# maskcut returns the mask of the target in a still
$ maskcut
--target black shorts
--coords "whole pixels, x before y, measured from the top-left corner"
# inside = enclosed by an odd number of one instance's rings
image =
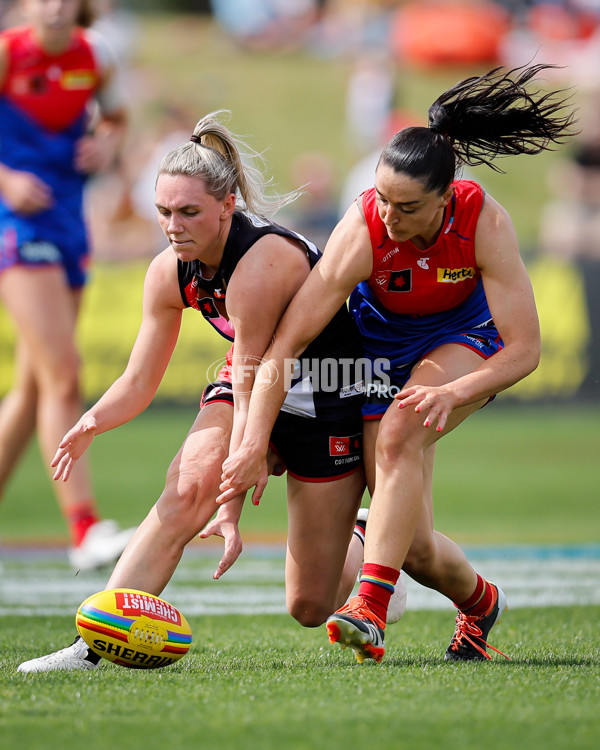
[[[359,407],[354,416],[334,421],[299,416],[281,411],[271,432],[270,447],[280,458],[285,470],[292,476],[302,481],[311,482],[325,482],[341,478],[350,474],[362,465],[362,419]],[[210,404],[221,402],[233,405],[233,391],[230,383],[221,381],[210,383],[204,390],[200,403],[201,409]]]

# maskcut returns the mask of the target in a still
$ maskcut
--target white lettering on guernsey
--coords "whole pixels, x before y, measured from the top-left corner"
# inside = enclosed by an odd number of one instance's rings
[[[384,256],[382,257],[381,262],[386,262],[399,252],[399,248],[400,247],[396,246]]]
[[[30,242],[22,245],[20,249],[20,254],[23,260],[30,262],[39,262],[56,263],[61,261],[61,254],[58,248],[55,244],[48,242]]]
[[[344,458],[337,459],[334,461],[334,465],[342,465],[344,464],[353,463],[359,460],[359,456],[355,455],[356,456],[348,456]]]

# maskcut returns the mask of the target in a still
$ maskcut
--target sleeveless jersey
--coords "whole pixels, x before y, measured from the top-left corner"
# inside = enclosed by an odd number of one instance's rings
[[[362,358],[362,348],[356,327],[345,304],[325,328],[308,346],[302,354],[282,410],[294,414],[328,420],[343,418],[347,415],[355,414],[362,401],[362,385],[355,377],[354,363]],[[211,279],[204,278],[200,261],[178,262],[178,276],[183,305],[197,309],[215,329],[228,340],[234,341],[235,331],[226,316],[226,292],[228,283],[238,263],[248,250],[264,235],[273,234],[288,238],[302,245],[312,270],[322,255],[317,247],[303,236],[275,223],[246,212],[236,211],[232,217],[232,224],[219,268]],[[229,351],[228,364],[232,361]]]
[[[384,225],[377,212],[374,189],[363,194],[363,208],[371,240],[374,258],[373,271],[369,279],[358,284],[350,297],[350,308],[362,337],[365,353],[371,361],[380,362],[379,374],[389,376],[394,387],[401,388],[408,378],[415,364],[430,351],[445,343],[457,343],[470,348],[486,358],[502,348],[502,341],[492,320],[481,277],[476,262],[474,240],[478,218],[485,198],[480,185],[468,180],[454,182],[455,192],[445,212],[440,236],[430,248],[421,251],[411,241],[396,243],[389,239]],[[367,402],[371,391],[376,385],[379,404],[364,407],[363,412],[368,419],[373,415],[381,416],[389,404],[383,386],[371,383],[367,388]]]
[[[480,275],[476,265],[474,241],[477,223],[484,199],[483,189],[476,183],[468,180],[455,181],[453,196],[446,209],[441,231],[435,243],[424,251],[420,249],[410,240],[398,243],[389,238],[384,224],[378,213],[374,188],[364,193],[362,199],[363,212],[369,231],[373,252],[373,270],[367,284],[373,295],[383,308],[397,314],[424,315],[441,312],[455,307],[463,302],[474,292]]]
[[[100,83],[100,64],[94,54],[94,46],[83,29],[75,29],[69,48],[61,54],[51,55],[41,48],[30,26],[2,31],[7,57],[6,73],[0,93],[0,162],[13,169],[34,173],[52,188],[55,203],[46,210],[30,216],[16,215],[0,198],[0,255],[16,254],[18,248],[31,243],[42,260],[49,260],[42,254],[53,251],[60,263],[60,253],[84,255],[88,252],[86,231],[83,222],[83,189],[86,177],[74,169],[74,147],[78,139],[85,133],[89,117],[88,106]]]

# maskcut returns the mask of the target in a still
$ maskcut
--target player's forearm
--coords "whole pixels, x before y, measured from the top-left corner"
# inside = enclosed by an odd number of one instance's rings
[[[83,415],[82,420],[91,420],[95,426],[95,434],[103,433],[127,423],[144,411],[151,402],[156,390],[148,386],[140,387],[127,377],[121,376],[89,410]]]
[[[473,403],[492,396],[505,390],[518,382],[535,370],[539,362],[539,348],[531,344],[521,345],[516,344],[506,347],[484,362],[474,371],[457,379],[450,384],[460,404],[465,405]]]
[[[266,454],[272,430],[286,396],[287,386],[283,363],[274,358],[264,360],[256,375],[249,406],[243,437],[242,444],[245,449]]]
[[[94,132],[95,136],[103,140],[114,156],[119,152],[123,144],[127,128],[127,119],[125,113],[120,113],[113,115],[103,117]]]

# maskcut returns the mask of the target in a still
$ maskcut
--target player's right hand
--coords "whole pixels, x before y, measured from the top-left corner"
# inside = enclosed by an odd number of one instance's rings
[[[51,467],[56,469],[52,479],[67,481],[72,471],[74,464],[88,448],[94,438],[97,427],[94,420],[87,417],[83,417],[64,437],[59,446],[51,463]]]
[[[222,537],[224,540],[224,551],[220,561],[213,575],[213,579],[217,580],[235,563],[242,551],[243,547],[242,541],[237,522],[220,518],[220,515],[226,514],[226,509],[220,509],[215,518],[207,524],[198,536],[204,539],[213,535]]]

